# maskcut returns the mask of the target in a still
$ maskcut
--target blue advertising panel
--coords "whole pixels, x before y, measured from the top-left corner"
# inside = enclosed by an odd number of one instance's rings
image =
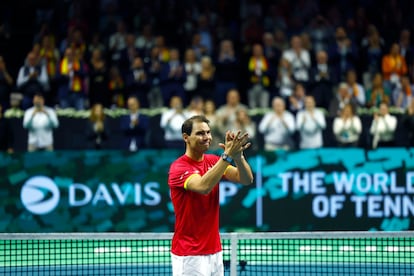
[[[368,151],[361,149],[325,149],[316,150],[264,152],[247,158],[255,174],[255,184],[247,186],[225,181],[220,182],[221,231],[309,231],[332,230],[403,230],[414,229],[412,219],[414,215],[414,150],[405,148],[383,149]],[[169,166],[182,152],[167,150],[149,150],[136,153],[117,151],[65,151],[6,154],[0,154],[0,232],[68,232],[125,231],[157,232],[174,231],[174,212],[170,201],[167,180]]]

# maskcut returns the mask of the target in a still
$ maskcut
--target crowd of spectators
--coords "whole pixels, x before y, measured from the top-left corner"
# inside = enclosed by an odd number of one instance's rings
[[[34,11],[34,31],[31,42],[14,75],[7,67],[8,62],[16,59],[6,37],[14,32],[6,8],[0,22],[0,105],[5,113],[14,114],[20,109],[25,117],[21,127],[28,128],[32,125],[30,118],[42,115],[41,121],[50,129],[64,127],[54,115],[55,110],[68,108],[90,111],[90,123],[85,133],[91,149],[102,149],[114,130],[107,127],[104,109],[130,109],[129,117],[119,126],[128,141],[119,148],[133,150],[148,147],[143,137],[151,126],[138,110],[162,108],[158,127],[164,132],[165,146],[169,148],[182,148],[180,126],[183,120],[193,114],[204,113],[211,119],[213,134],[218,135],[225,129],[238,127],[249,132],[253,140],[262,135],[265,149],[319,148],[325,146],[324,139],[331,136],[337,146],[361,146],[360,140],[363,133],[368,133],[370,138],[369,147],[392,146],[397,128],[405,128],[409,145],[413,145],[413,118],[414,49],[411,36],[414,25],[414,19],[410,13],[414,7],[411,1],[324,1],[320,0],[236,1],[186,1],[74,0],[70,1],[43,1]],[[9,135],[4,131],[1,135],[2,148],[12,152]],[[361,123],[360,110],[371,110],[368,126]],[[39,97],[46,102],[42,112],[35,112]],[[254,119],[249,115],[251,110],[262,110],[262,117]],[[28,150],[35,150],[33,136],[29,130]],[[40,149],[53,149],[53,145],[41,144]],[[2,129],[9,129],[8,124],[2,123]]]

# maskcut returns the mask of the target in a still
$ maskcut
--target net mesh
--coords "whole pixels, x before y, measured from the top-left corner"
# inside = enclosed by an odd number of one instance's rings
[[[414,275],[414,232],[297,232],[295,233],[222,233],[223,253],[225,275],[375,275]],[[0,234],[0,275],[172,275],[170,255],[170,250],[172,233],[75,233],[71,234],[45,233],[43,234]]]

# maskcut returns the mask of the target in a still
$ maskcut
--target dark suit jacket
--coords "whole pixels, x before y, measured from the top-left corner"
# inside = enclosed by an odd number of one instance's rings
[[[138,115],[138,125],[134,127],[131,127],[131,118],[129,114],[121,116],[121,129],[123,133],[124,137],[122,145],[122,149],[130,150],[129,149],[130,144],[133,138],[135,139],[138,149],[147,148],[147,141],[146,139],[148,135],[149,131],[149,118],[147,115],[141,114]]]

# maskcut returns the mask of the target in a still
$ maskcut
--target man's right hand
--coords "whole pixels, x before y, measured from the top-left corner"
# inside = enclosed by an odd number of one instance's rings
[[[250,147],[251,143],[249,141],[249,137],[248,133],[241,134],[240,130],[235,133],[230,131],[226,131],[225,144],[219,144],[230,157],[234,159],[239,157],[242,153],[245,150]]]

